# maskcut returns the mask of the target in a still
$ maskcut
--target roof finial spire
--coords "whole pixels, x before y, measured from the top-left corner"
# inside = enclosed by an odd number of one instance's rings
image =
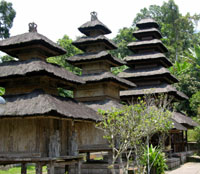
[[[94,11],[90,13],[91,15],[91,21],[97,20],[97,12]]]
[[[33,21],[32,23],[29,23],[29,32],[37,32],[37,23],[36,25]]]

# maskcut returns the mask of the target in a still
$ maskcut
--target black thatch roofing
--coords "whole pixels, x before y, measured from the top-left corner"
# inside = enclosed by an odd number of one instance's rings
[[[9,96],[5,97],[6,101],[6,106],[5,104],[4,112],[1,113],[0,117],[19,117],[40,116],[53,116],[66,118],[75,119],[79,119],[97,121],[100,119],[100,116],[92,109],[88,107],[83,104],[72,99],[68,98],[59,97],[46,94],[42,91],[38,90],[31,93],[21,95]]]
[[[89,21],[85,23],[78,28],[80,32],[86,35],[86,36],[90,36],[90,31],[94,30],[98,30],[101,31],[102,34],[110,34],[111,32],[111,30],[105,25],[100,21],[97,19],[95,20]]]
[[[175,120],[173,118],[171,119],[173,123],[173,129],[181,130],[184,131],[185,130],[186,132],[187,128],[183,126],[183,125],[179,123]]]
[[[46,49],[43,50],[45,53],[47,57],[56,56],[61,55],[66,53],[66,50],[62,48],[52,41],[50,40],[46,37],[36,32],[29,32],[20,35],[14,36],[4,40],[0,41],[0,50],[5,52],[10,55],[14,57],[19,57],[11,50],[10,52],[10,49],[23,49],[23,47],[28,46],[44,46]]]
[[[120,91],[120,97],[134,97],[141,96],[147,94],[157,94],[166,93],[173,96],[178,99],[180,100],[184,100],[189,98],[183,93],[178,91],[172,86],[168,84],[162,83],[164,84],[158,85],[153,85],[137,87],[135,88],[123,91]]]
[[[146,50],[151,49],[153,48],[157,50],[155,51],[164,52],[168,52],[168,50],[163,44],[161,40],[157,39],[153,39],[151,40],[137,41],[129,43],[127,46],[128,46],[128,48],[134,52],[137,52],[141,50]]]
[[[110,72],[103,72],[101,73],[92,74],[84,75],[81,76],[83,80],[87,83],[100,82],[109,81],[107,80],[111,81],[114,81],[122,85],[123,86],[129,87],[133,87],[137,86],[133,83],[129,81],[118,77],[114,75]]]
[[[164,64],[165,67],[169,67],[172,66],[172,63],[168,60],[164,54],[157,52],[150,52],[148,53],[144,53],[131,55],[124,58],[124,60],[129,64],[127,65],[131,64],[135,64],[140,62],[144,60],[144,61],[148,63],[148,59],[150,61],[151,59],[154,63],[157,60],[162,60]],[[144,62],[143,64],[145,64]]]
[[[154,27],[155,28],[159,28],[159,26],[157,22],[151,18],[147,18],[140,20],[136,25],[137,27],[141,29],[150,28]]]
[[[77,76],[63,68],[46,62],[41,60],[41,59],[36,58],[24,61],[7,62],[3,63],[0,64],[0,79],[4,78],[4,79],[9,77],[22,76],[34,74],[38,73],[40,74],[45,73],[48,75],[54,76],[54,77],[63,79],[64,80],[73,83],[79,84],[83,84],[85,82],[78,76]]]
[[[162,36],[159,30],[155,28],[150,28],[146,29],[141,29],[137,31],[133,32],[133,36],[140,40],[141,40],[142,37],[146,37],[151,36],[156,39],[161,39],[162,37]]]
[[[95,110],[96,111],[100,110],[98,109],[107,110],[111,110],[113,108],[121,108],[124,106],[118,102],[118,101],[110,99],[105,99],[107,100],[94,101],[84,102],[84,104],[87,104],[85,105]]]
[[[109,50],[116,49],[117,47],[114,43],[104,36],[102,35],[98,36],[90,37],[82,37],[79,39],[73,42],[73,46],[74,45],[78,48],[84,51],[86,51],[86,49],[88,46],[88,44],[91,44],[100,43],[105,45],[105,49]]]
[[[102,52],[97,52],[89,53],[79,54],[66,59],[66,60],[72,64],[76,65],[77,66],[81,65],[78,63],[86,62],[90,62],[98,60],[106,60],[110,61],[111,66],[119,66],[124,65],[127,63],[125,62],[124,61],[114,57],[106,51],[100,51]]]
[[[185,127],[190,128],[194,127],[199,126],[198,124],[189,117],[183,114],[184,113],[177,112],[173,112],[173,114],[172,118],[179,123],[184,125]]]
[[[161,66],[157,66],[157,67],[146,68],[140,69],[135,69],[129,68],[118,74],[119,77],[127,79],[133,79],[131,80],[138,79],[143,79],[149,77],[158,77],[158,76],[162,78],[166,77],[167,80],[168,78],[169,83],[173,83],[178,82],[177,78],[170,73],[169,70]]]

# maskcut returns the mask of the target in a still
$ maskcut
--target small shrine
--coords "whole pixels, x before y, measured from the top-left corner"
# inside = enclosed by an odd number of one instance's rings
[[[82,159],[78,152],[78,141],[84,143],[94,138],[89,133],[94,133],[93,129],[96,122],[100,117],[94,110],[89,108],[83,104],[74,100],[75,99],[61,97],[58,95],[57,88],[60,87],[71,90],[80,85],[85,83],[83,79],[60,67],[46,62],[45,59],[51,56],[57,56],[66,53],[66,51],[44,36],[37,32],[37,25],[34,23],[29,23],[29,32],[0,41],[0,50],[11,56],[18,58],[19,61],[4,62],[0,64],[0,86],[6,88],[5,102],[3,109],[0,114],[0,165],[5,165],[9,164],[22,163],[21,174],[27,174],[27,163],[36,163],[36,174],[42,174],[42,167],[47,165],[48,174],[63,174],[68,171],[68,165],[76,164],[74,173],[80,174],[80,167]],[[77,136],[80,132],[88,135],[88,137]],[[63,172],[59,171],[61,166],[65,166]]]
[[[132,101],[133,99],[137,100],[137,98],[146,94],[152,94],[156,95],[161,94],[168,94],[169,97],[173,98],[173,102],[181,100],[186,100],[189,98],[181,92],[177,90],[171,85],[179,81],[170,72],[167,68],[173,65],[166,57],[165,54],[168,50],[163,44],[161,40],[162,36],[159,30],[159,26],[153,19],[147,18],[148,19],[143,19],[136,24],[139,29],[132,34],[137,40],[137,41],[129,43],[128,48],[135,54],[125,57],[124,59],[127,63],[128,69],[118,74],[118,76],[125,79],[135,83],[138,86],[135,88],[126,90],[120,92],[120,96],[123,101]],[[174,128],[170,131],[171,133],[168,141],[171,147],[173,152],[180,152],[185,151],[187,144],[187,129],[198,125],[188,117],[181,113],[174,112],[173,116]]]

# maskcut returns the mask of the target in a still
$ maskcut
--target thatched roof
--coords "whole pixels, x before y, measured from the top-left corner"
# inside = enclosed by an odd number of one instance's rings
[[[179,100],[184,100],[189,98],[183,93],[178,91],[172,86],[168,84],[162,83],[164,84],[158,85],[153,85],[137,87],[135,88],[123,91],[120,91],[120,97],[124,98],[125,97],[135,97],[142,96],[146,94],[159,94],[166,93],[173,96]]]
[[[32,59],[24,61],[7,62],[3,63],[0,64],[0,79],[5,79],[9,77],[17,77],[22,76],[22,77],[30,75],[39,74],[41,75],[44,74],[51,76],[53,76],[72,83],[79,84],[83,84],[84,82],[81,78],[77,76],[65,69],[56,65],[51,64],[41,60],[42,59],[35,58],[33,59]]]
[[[184,126],[188,128],[192,128],[200,125],[198,125],[198,124],[189,117],[180,112],[173,112],[173,114],[172,118],[179,123],[184,125]]]
[[[156,49],[156,51],[163,52],[168,52],[168,50],[163,44],[161,40],[157,39],[153,39],[151,40],[135,41],[130,43],[127,45],[129,49],[133,51],[134,52],[138,52],[140,50],[148,50],[154,48],[152,49]]]
[[[142,29],[146,28],[150,28],[154,27],[155,28],[159,28],[159,26],[157,22],[151,18],[146,18],[141,20],[135,25],[139,28]]]
[[[153,36],[153,38],[160,39],[162,38],[162,36],[159,30],[155,28],[149,28],[147,29],[141,29],[134,32],[133,31],[133,36],[140,40],[141,40],[142,37]]]
[[[97,52],[89,53],[79,54],[66,59],[68,62],[76,66],[81,66],[80,63],[85,62],[91,62],[99,60],[108,61],[109,61],[112,67],[117,66],[125,65],[127,63],[122,60],[114,57],[106,51],[100,51],[102,52]]]
[[[133,87],[137,86],[133,83],[129,81],[122,78],[118,77],[114,75],[110,72],[100,72],[102,73],[98,73],[92,74],[82,75],[81,78],[87,83],[101,82],[108,81],[113,81],[118,83],[122,85],[120,86],[129,87],[127,88],[131,87]]]
[[[129,68],[118,74],[119,77],[127,79],[130,79],[134,81],[134,79],[144,79],[150,77],[159,77],[164,79],[166,77],[167,80],[168,78],[169,83],[173,83],[178,82],[178,81],[175,76],[171,75],[171,74],[168,69],[165,68],[161,66],[156,66],[158,67],[145,68],[141,69],[137,69]]]
[[[147,63],[148,65],[148,62],[152,61],[154,62],[158,60],[162,60],[159,62],[161,63],[162,61],[165,67],[169,67],[172,66],[172,63],[168,60],[164,54],[157,52],[151,52],[147,53],[144,53],[131,55],[124,58],[124,60],[129,64],[127,65],[132,64],[137,64],[141,62],[145,62],[143,63],[144,65],[146,61]]]
[[[173,124],[172,130],[173,129],[175,129],[184,131],[185,130],[186,131],[188,129],[181,124],[176,121],[177,120],[171,119]]]
[[[89,21],[85,23],[78,28],[80,32],[88,36],[90,36],[90,31],[94,30],[98,30],[101,31],[102,34],[110,34],[111,32],[111,30],[105,25],[100,21],[97,19],[95,20]]]
[[[4,110],[5,111],[1,113],[0,117],[15,117],[44,116],[54,116],[64,118],[68,118],[73,119],[98,121],[100,118],[94,110],[88,107],[83,104],[72,99],[49,95],[40,90],[39,90],[26,94],[21,95],[9,96],[5,97],[6,103]]]
[[[0,50],[4,52],[5,52],[11,56],[15,57],[19,57],[17,55],[12,49],[21,49],[21,50],[25,48],[23,47],[30,46],[34,47],[35,46],[40,49],[45,53],[46,57],[56,56],[61,55],[66,53],[66,50],[62,48],[52,41],[50,40],[46,37],[36,32],[29,32],[23,34],[11,37],[7,39],[3,40],[0,41]],[[42,48],[43,47],[45,48]]]
[[[94,101],[84,102],[85,105],[95,110],[96,111],[100,110],[98,109],[107,110],[111,110],[113,108],[121,108],[124,106],[118,102],[120,101],[118,101],[110,99],[105,99],[107,100]]]
[[[93,44],[98,43],[98,44],[100,43],[105,45],[105,49],[109,50],[116,49],[117,47],[114,43],[104,36],[102,35],[98,36],[90,37],[82,37],[77,40],[73,42],[73,46],[74,45],[78,48],[84,51],[86,51],[86,49],[88,46],[88,44]]]

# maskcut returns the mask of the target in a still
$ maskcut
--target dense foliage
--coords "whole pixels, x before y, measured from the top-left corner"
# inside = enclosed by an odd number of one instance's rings
[[[15,17],[16,13],[12,6],[12,3],[4,1],[5,0],[1,0],[0,3],[0,36],[1,40],[3,38],[8,38],[10,35],[9,31],[11,28],[13,24],[13,21]]]
[[[176,109],[182,111],[186,112],[189,116],[197,116],[198,112],[197,111],[199,106],[200,108],[199,102],[200,82],[200,46],[195,45],[193,49],[189,49],[186,53],[185,51],[186,56],[182,57],[182,58],[181,62],[175,62],[174,66],[170,68],[171,73],[173,74],[179,79],[179,83],[176,84],[177,89],[183,92],[189,97],[189,101],[182,101],[178,106],[177,104]]]

